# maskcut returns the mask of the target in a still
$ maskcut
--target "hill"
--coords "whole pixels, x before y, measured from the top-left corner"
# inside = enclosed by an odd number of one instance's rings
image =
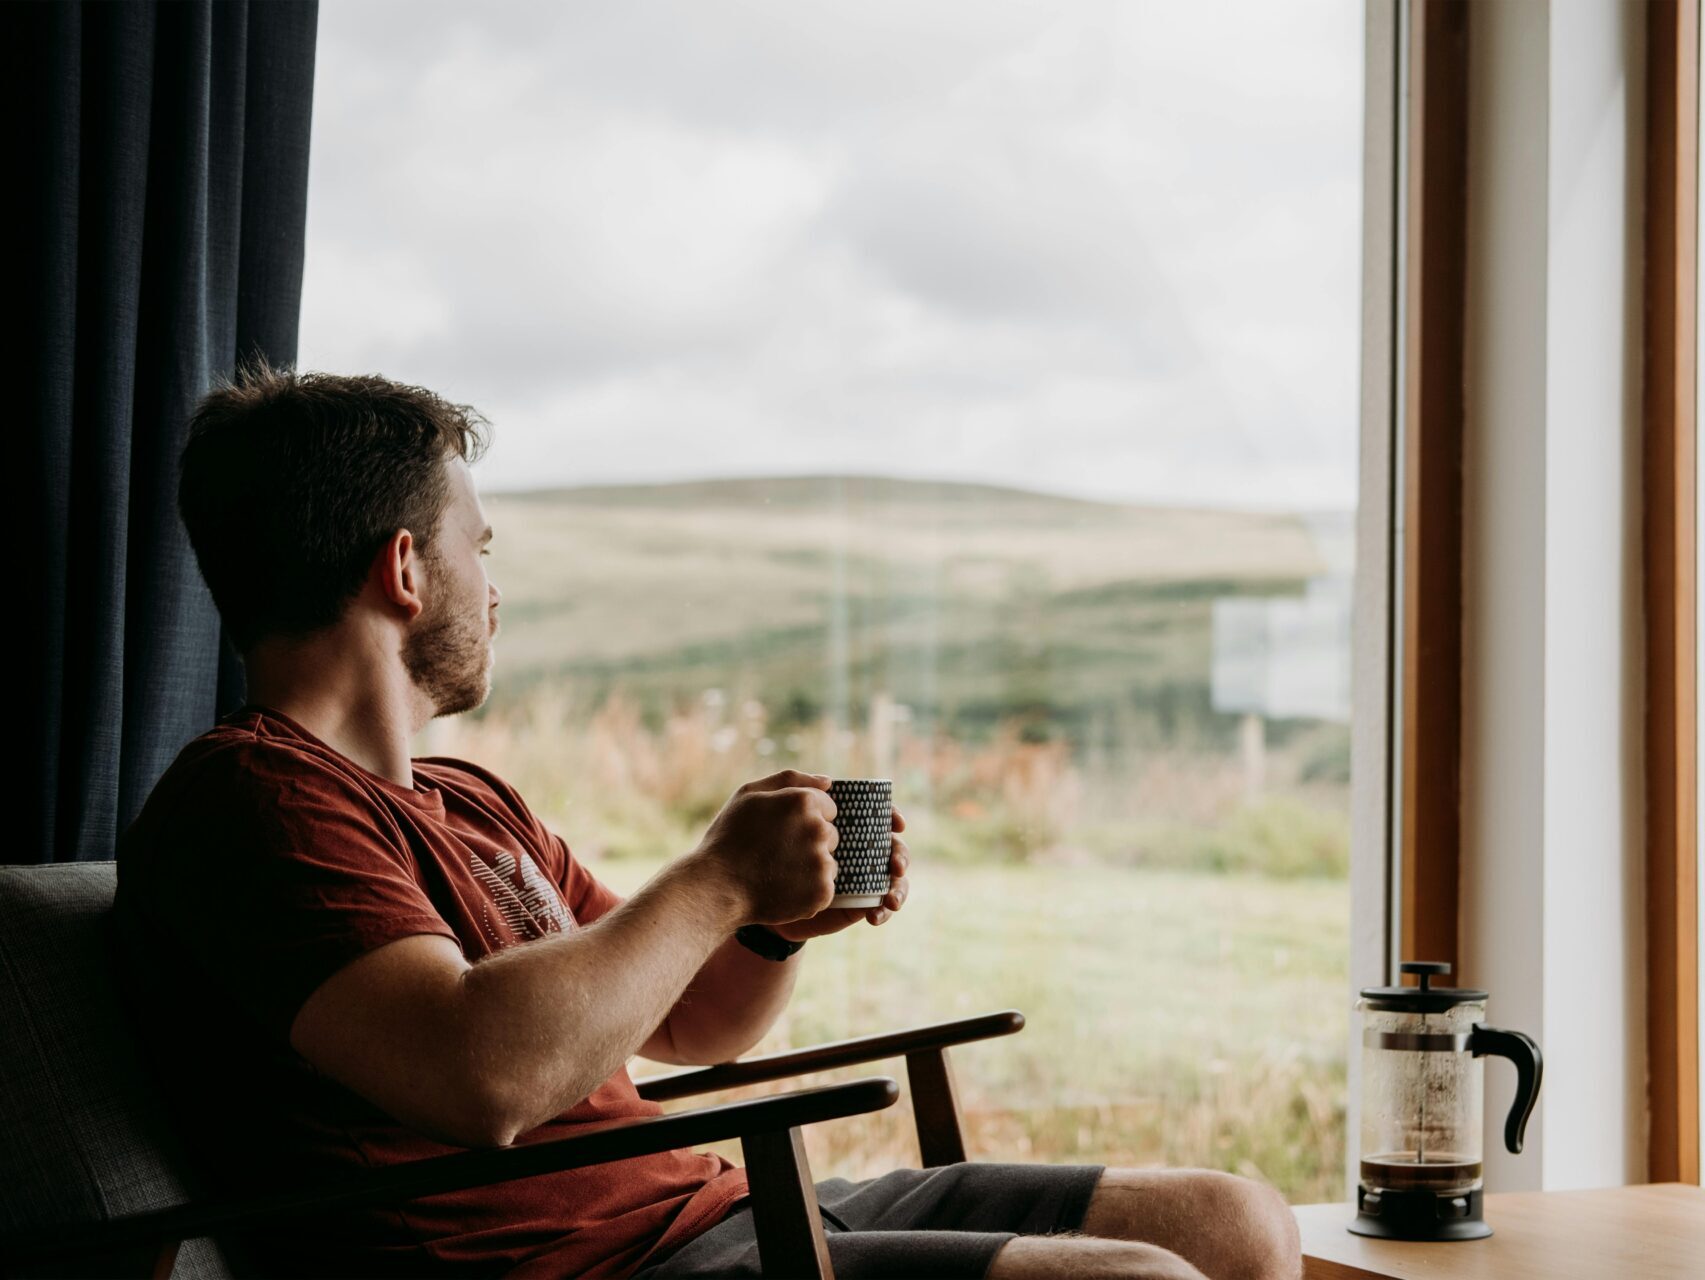
[[[878,689],[957,732],[972,732],[1010,714],[1074,734],[1098,715],[1133,715],[1155,735],[1230,732],[1207,707],[1212,601],[1221,596],[1291,594],[1344,559],[1349,517],[1116,504],[990,485],[854,474],[696,480],[669,484],[587,486],[484,496],[496,533],[490,567],[504,596],[493,705],[510,704],[539,681],[568,681],[593,704],[618,683],[653,714],[667,702],[713,687],[759,699],[802,724],[826,711],[854,718]]]

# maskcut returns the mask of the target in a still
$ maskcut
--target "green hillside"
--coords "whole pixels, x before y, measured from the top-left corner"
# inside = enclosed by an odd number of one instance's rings
[[[671,702],[713,687],[764,701],[779,729],[829,716],[855,722],[879,689],[910,708],[915,722],[973,738],[1003,718],[1018,718],[1030,734],[1229,746],[1233,723],[1208,706],[1212,601],[1227,595],[1293,594],[1327,567],[1315,535],[1299,515],[1121,505],[992,486],[865,476],[796,476],[492,493],[483,499],[496,529],[491,568],[504,597],[492,710],[512,706],[541,681],[566,682],[591,706],[619,684],[655,725]]]

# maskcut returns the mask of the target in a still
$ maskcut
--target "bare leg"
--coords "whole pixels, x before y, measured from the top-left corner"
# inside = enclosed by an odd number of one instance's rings
[[[1177,1254],[1213,1280],[1298,1280],[1301,1274],[1300,1241],[1293,1213],[1274,1189],[1252,1180],[1207,1170],[1135,1169],[1108,1167],[1096,1188],[1080,1229],[1084,1234],[1115,1240],[1148,1242]]]
[[[1072,1232],[1043,1235],[1020,1235],[1007,1242],[994,1257],[984,1280],[1057,1280],[1067,1276],[1075,1280],[1206,1280],[1200,1271],[1174,1253],[1151,1244],[1094,1237]]]

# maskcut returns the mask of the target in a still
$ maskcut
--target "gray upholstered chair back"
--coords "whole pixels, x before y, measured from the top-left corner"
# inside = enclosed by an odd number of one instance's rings
[[[90,1221],[173,1206],[189,1199],[195,1182],[139,1051],[127,1010],[119,1004],[112,976],[107,924],[116,886],[116,861],[0,866],[0,1177],[0,1231],[64,1221]],[[211,1238],[185,1242],[178,1254],[173,1280],[218,1280],[234,1273]]]

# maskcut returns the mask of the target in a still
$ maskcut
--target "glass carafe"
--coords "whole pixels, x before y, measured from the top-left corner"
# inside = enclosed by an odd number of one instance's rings
[[[1483,1021],[1489,994],[1480,990],[1431,987],[1431,978],[1451,970],[1444,962],[1407,962],[1400,969],[1418,976],[1420,985],[1365,989],[1355,1008],[1362,1015],[1363,1093],[1359,1155],[1359,1217],[1352,1231],[1403,1238],[1470,1238],[1490,1232],[1479,1220],[1482,1162],[1483,1055],[1504,1056],[1515,1064],[1518,1075],[1516,1097],[1506,1120],[1505,1141],[1510,1152],[1519,1152],[1541,1080],[1539,1047],[1525,1034],[1489,1027]]]

